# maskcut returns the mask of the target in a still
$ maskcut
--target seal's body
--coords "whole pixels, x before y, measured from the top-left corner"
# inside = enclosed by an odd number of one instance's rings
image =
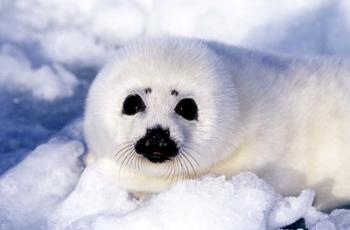
[[[133,192],[157,192],[166,189],[177,180],[196,177],[210,173],[231,176],[243,171],[253,171],[272,185],[284,195],[297,195],[302,189],[309,188],[316,190],[317,206],[323,208],[333,207],[350,200],[350,154],[347,146],[350,141],[350,72],[346,65],[340,61],[300,60],[274,56],[209,42],[177,38],[166,38],[137,41],[120,49],[117,56],[99,74],[93,84],[88,96],[85,116],[84,129],[90,153],[96,158],[112,159],[121,169],[116,182]]]

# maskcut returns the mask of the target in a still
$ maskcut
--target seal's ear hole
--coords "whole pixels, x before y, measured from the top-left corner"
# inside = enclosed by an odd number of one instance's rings
[[[146,107],[141,97],[137,94],[133,95],[128,95],[125,99],[123,103],[123,106],[122,113],[126,115],[134,115],[139,112],[145,111]]]
[[[198,108],[196,102],[191,98],[185,98],[181,100],[180,100],[176,106],[175,108],[175,112],[182,117],[187,120],[197,120],[198,118]]]

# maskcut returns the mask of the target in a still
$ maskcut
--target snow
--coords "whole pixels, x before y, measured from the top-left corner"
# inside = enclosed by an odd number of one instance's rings
[[[301,193],[299,197],[290,197],[284,198],[278,194],[267,184],[252,173],[242,173],[230,179],[208,176],[201,179],[181,182],[169,190],[153,196],[139,200],[129,195],[127,191],[120,188],[113,183],[118,173],[117,167],[113,161],[102,159],[86,168],[80,177],[82,167],[78,160],[83,151],[82,145],[79,141],[59,139],[53,139],[49,143],[39,146],[26,159],[6,173],[0,180],[0,194],[2,198],[0,202],[1,228],[26,229],[41,227],[51,229],[138,229],[142,228],[151,229],[275,229],[292,223],[305,215],[310,208],[315,193],[306,190]]]
[[[313,191],[305,190],[297,197],[284,197],[252,173],[246,172],[230,178],[208,176],[201,179],[181,182],[169,190],[140,200],[114,185],[115,174],[114,163],[102,159],[84,170],[80,158],[85,151],[81,128],[81,120],[86,92],[96,72],[114,53],[117,47],[140,36],[155,36],[166,34],[209,39],[260,50],[298,56],[350,58],[350,2],[346,0],[270,0],[267,4],[266,0],[220,0],[216,1],[154,0],[84,0],[79,1],[59,0],[0,0],[0,229],[117,229],[276,229],[293,223],[303,217],[309,229],[350,229],[350,211],[339,209],[327,214],[321,212],[312,207],[314,196]]]
[[[38,226],[45,226],[46,220],[55,207],[61,200],[66,195],[71,191],[79,178],[79,173],[82,169],[79,166],[78,156],[82,154],[83,150],[82,144],[76,141],[61,142],[58,140],[53,140],[48,143],[41,145],[34,150],[26,159],[3,175],[0,180],[0,229],[26,229],[35,228]]]
[[[335,210],[329,216],[318,211],[312,206],[315,193],[306,189],[297,197],[285,197],[275,192],[272,187],[252,173],[248,172],[243,172],[233,178],[206,176],[200,179],[184,181],[177,184],[169,190],[157,194],[136,198],[114,183],[118,173],[117,167],[114,162],[108,159],[100,159],[83,170],[81,163],[81,157],[84,152],[83,144],[78,140],[82,121],[77,121],[66,128],[60,136],[54,138],[47,143],[39,146],[23,161],[5,173],[0,179],[0,229],[150,229],[224,229],[277,229],[295,222],[300,218],[304,218],[311,229],[348,229],[350,222],[350,211],[342,210]]]
[[[275,229],[282,226],[286,226],[292,223],[305,216],[309,210],[311,210],[312,203],[314,199],[314,194],[312,191],[304,190],[298,198],[292,197],[288,197],[284,200],[277,203],[269,218],[269,227]]]
[[[58,64],[55,64],[51,66],[43,65],[37,68],[32,68],[29,60],[21,51],[11,46],[6,44],[1,47],[0,54],[0,67],[1,71],[0,76],[0,84],[11,88],[12,87],[31,92],[34,96],[42,99],[51,101],[57,98],[73,96],[74,89],[77,85],[78,81],[76,77],[62,66]]]
[[[350,211],[346,210],[334,210],[326,219],[319,222],[312,227],[311,230],[345,230],[350,229]]]
[[[285,51],[290,53],[323,54],[335,53],[348,56],[350,50],[349,46],[350,8],[347,0],[287,0],[283,1],[271,0],[268,5],[264,0],[243,1],[239,0],[222,0],[216,1],[206,0],[202,1],[170,0],[157,1],[153,0],[122,0],[118,1],[98,0],[75,1],[61,0],[37,0],[17,1],[3,0],[0,4],[0,33],[3,40],[18,44],[25,45],[31,49],[36,48],[36,53],[50,60],[62,63],[73,64],[100,65],[112,54],[112,48],[139,36],[165,34],[169,34],[210,39],[257,48]]]
[[[8,63],[5,74],[0,75],[0,83],[15,86],[33,91],[35,96],[45,99],[52,100],[58,97],[71,96],[76,82],[72,73],[62,66],[91,66],[99,68],[114,54],[115,48],[130,40],[142,36],[157,36],[161,34],[167,34],[210,39],[252,48],[298,55],[327,55],[350,56],[350,9],[349,2],[345,0],[288,0],[284,1],[272,0],[268,4],[263,0],[244,1],[240,0],[221,0],[217,1],[205,0],[200,2],[180,0],[175,1],[169,0],[158,1],[152,0],[122,0],[118,1],[98,0],[75,1],[61,0],[35,0],[19,1],[1,0],[0,5],[0,32],[1,58],[3,63]],[[5,51],[9,45],[14,50],[22,49],[22,54],[15,59]],[[24,70],[27,77],[36,79],[33,83],[18,78]],[[39,87],[39,91],[31,90],[35,87]],[[39,67],[33,69],[31,65]],[[42,87],[46,83],[48,88]]]

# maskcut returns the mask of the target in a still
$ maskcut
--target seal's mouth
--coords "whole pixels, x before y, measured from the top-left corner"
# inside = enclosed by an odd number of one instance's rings
[[[159,126],[156,127],[152,129],[148,129],[146,135],[138,140],[134,146],[136,153],[141,155],[148,160],[153,163],[162,163],[171,159],[178,155],[179,151],[178,147],[174,140],[170,136],[170,131]]]
[[[153,152],[153,153],[148,155],[146,154],[143,155],[144,158],[145,156],[145,158],[153,163],[162,163],[166,161],[171,160],[171,158],[164,156],[164,154],[157,152]]]

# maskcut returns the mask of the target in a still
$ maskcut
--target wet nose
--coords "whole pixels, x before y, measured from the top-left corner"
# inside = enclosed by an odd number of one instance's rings
[[[148,146],[156,146],[161,147],[159,148],[165,147],[168,145],[168,141],[170,138],[170,133],[168,129],[156,128],[154,129],[147,129],[146,136],[147,139],[146,144]]]
[[[176,144],[172,138],[170,137],[170,133],[169,129],[165,129],[159,126],[151,129],[146,129],[146,135],[137,141],[135,145],[135,149],[136,153],[142,155],[146,158],[152,162],[156,163],[160,163],[170,159],[178,154],[178,149]]]

